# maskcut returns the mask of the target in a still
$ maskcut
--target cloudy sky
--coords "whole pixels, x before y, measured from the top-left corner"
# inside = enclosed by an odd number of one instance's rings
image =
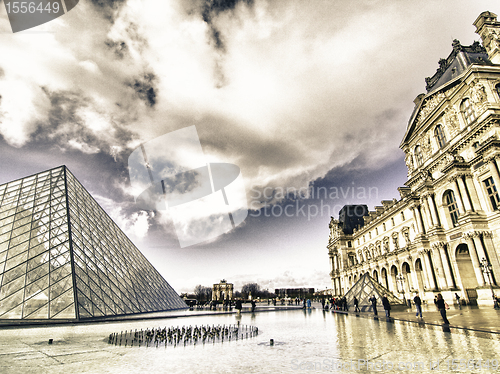
[[[448,57],[453,39],[458,39],[466,46],[479,39],[472,24],[482,11],[500,12],[498,1],[440,0],[404,1],[396,0],[330,1],[212,0],[82,0],[71,12],[46,24],[13,35],[4,5],[0,5],[0,184],[65,164],[178,292],[191,291],[198,284],[209,286],[224,278],[239,287],[247,282],[257,282],[264,288],[308,286],[323,289],[330,286],[327,249],[329,220],[345,204],[364,203],[371,209],[383,199],[399,198],[396,188],[407,180],[403,153],[398,149],[416,96],[425,91],[424,78],[435,74],[439,59]],[[239,166],[250,211],[244,222],[225,234],[191,246],[182,246],[174,222],[188,216],[202,218],[206,226],[218,224],[195,209],[185,210],[181,218],[174,216],[173,210],[145,210],[135,203],[137,192],[129,176],[129,158],[133,151],[161,136],[194,125],[205,163],[227,163]],[[191,158],[195,152],[179,143],[176,148]],[[299,193],[286,196],[286,190]]]

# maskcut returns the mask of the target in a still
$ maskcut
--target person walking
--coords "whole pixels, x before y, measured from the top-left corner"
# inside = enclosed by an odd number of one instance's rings
[[[378,316],[377,308],[376,303],[377,305],[377,301],[374,294],[369,300],[371,302],[373,311],[375,316]]]
[[[343,312],[344,311],[348,311],[348,305],[347,300],[345,296],[343,296],[342,301]]]
[[[456,293],[455,292],[455,297],[459,307],[460,310],[461,308],[460,296]]]
[[[356,314],[358,312],[360,312],[359,306],[359,302],[357,298],[354,296],[353,302]]]
[[[421,299],[418,294],[418,291],[417,291],[413,300],[416,307],[416,316],[418,317],[420,313],[420,318],[424,318],[422,316],[422,309],[421,305],[422,303]]]
[[[385,293],[381,300],[384,308],[385,312],[387,318],[390,318],[390,313],[391,307],[388,299],[386,294]]]
[[[307,299],[307,308],[309,308],[310,310],[311,306],[311,300],[309,299]]]
[[[235,308],[237,311],[238,316],[240,313],[241,315],[242,305],[242,301],[239,299],[238,298],[235,302]]]
[[[450,309],[448,305],[443,298],[440,292],[437,294],[436,305],[443,319],[444,323],[445,324],[449,325],[449,322],[446,316],[446,309]]]

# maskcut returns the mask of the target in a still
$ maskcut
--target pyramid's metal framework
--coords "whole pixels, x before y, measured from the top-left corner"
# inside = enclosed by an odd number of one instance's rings
[[[372,305],[368,299],[373,296],[375,296],[377,300],[379,305],[381,305],[381,300],[384,295],[387,295],[388,300],[391,305],[395,305],[404,304],[401,300],[396,297],[391,291],[384,287],[380,284],[367,273],[366,273],[360,277],[360,278],[346,294],[345,296],[347,300],[348,304],[352,306],[354,302],[354,296],[358,299],[359,306],[366,305]]]
[[[64,165],[51,170],[5,184],[0,186],[0,319],[33,320],[58,320],[62,319],[77,320],[188,308],[184,302]]]

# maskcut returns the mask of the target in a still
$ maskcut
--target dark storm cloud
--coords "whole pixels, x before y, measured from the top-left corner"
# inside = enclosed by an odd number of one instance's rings
[[[155,86],[156,82],[156,78],[154,74],[149,73],[129,84],[128,85],[133,88],[139,98],[145,102],[149,107],[153,107],[156,103],[156,99],[157,95]]]
[[[100,14],[110,21],[114,21],[117,12],[126,2],[126,0],[91,0],[91,3],[98,9]]]
[[[36,129],[31,136],[30,144],[39,144],[48,141],[54,146],[67,150],[73,148],[78,149],[84,153],[98,153],[103,152],[110,154],[110,147],[114,146],[123,147],[127,143],[134,139],[135,135],[124,127],[112,122],[108,124],[110,128],[106,129],[107,137],[103,136],[99,131],[93,131],[81,116],[92,104],[91,100],[82,96],[80,92],[64,91],[51,91],[43,89],[50,101],[50,108],[48,114],[48,121],[39,123]]]
[[[123,59],[127,54],[128,56],[128,48],[127,44],[123,41],[113,41],[109,39],[105,41],[105,45],[113,52],[118,59]]]
[[[236,6],[241,3],[251,6],[254,1],[252,0],[207,0],[202,2],[201,9],[201,15],[203,19],[209,26],[210,37],[216,49],[217,49],[225,53],[226,49],[224,42],[224,37],[213,21],[219,14],[225,12],[234,10]]]

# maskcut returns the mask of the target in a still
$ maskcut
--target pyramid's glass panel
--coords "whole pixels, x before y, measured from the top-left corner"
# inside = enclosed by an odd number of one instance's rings
[[[184,302],[67,169],[63,166],[0,186],[0,319],[80,319],[187,308]]]
[[[184,302],[156,270],[69,171],[67,171],[67,184],[74,262],[75,281],[79,318],[85,318],[169,310],[187,308]]]
[[[0,187],[0,319],[39,319],[76,318],[75,307],[69,309],[62,317],[60,313],[62,307],[74,304],[74,296],[71,273],[70,249],[65,192],[65,171],[63,166],[37,175],[5,184]]]

